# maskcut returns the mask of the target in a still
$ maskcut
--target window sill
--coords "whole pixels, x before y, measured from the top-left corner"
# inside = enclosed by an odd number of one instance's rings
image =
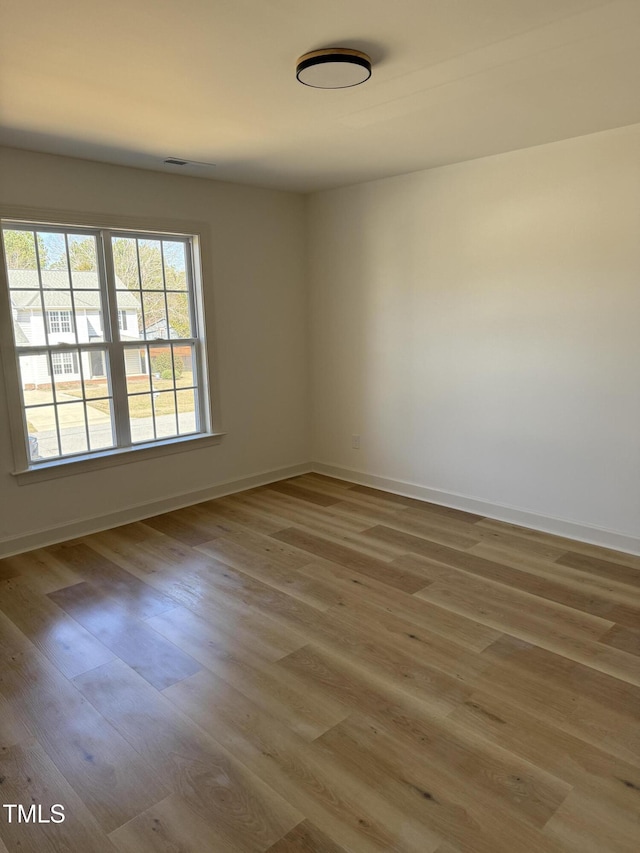
[[[13,473],[19,485],[24,485],[111,467],[145,460],[219,444],[226,433],[210,433],[169,439],[148,445],[141,445],[125,449],[119,448],[95,454],[89,454],[66,459],[58,459],[36,465],[27,469]]]

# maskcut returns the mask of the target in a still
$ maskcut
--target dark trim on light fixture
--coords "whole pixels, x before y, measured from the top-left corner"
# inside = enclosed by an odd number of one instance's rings
[[[304,85],[316,88],[347,88],[359,85],[369,79],[372,65],[370,57],[366,54],[358,50],[345,48],[327,48],[306,53],[298,59],[296,69],[296,78]],[[362,69],[361,79],[357,79],[353,82],[347,82],[343,85],[337,85],[331,84],[323,85],[319,83],[310,82],[308,75],[303,75],[306,70],[316,68],[326,64],[341,65],[354,65]]]
[[[188,161],[173,157],[169,157],[163,161],[165,164],[179,166],[183,166],[187,165]]]

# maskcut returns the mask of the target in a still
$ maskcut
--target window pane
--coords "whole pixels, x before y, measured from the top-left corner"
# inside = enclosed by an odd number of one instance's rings
[[[123,341],[140,339],[144,339],[142,307],[140,291],[118,290],[116,295],[119,321],[118,325],[120,338]]]
[[[116,277],[116,287],[122,289],[136,289],[140,287],[137,252],[136,251],[136,241],[134,238],[116,237],[112,239],[112,247],[115,273]]]
[[[53,379],[57,402],[69,401],[73,398],[83,398],[83,388],[80,373],[79,357],[77,351],[66,351],[61,353],[51,352],[51,362],[53,370]]]
[[[174,388],[171,348],[167,347],[149,347],[149,351],[151,360],[152,386],[154,390],[168,390]]]
[[[169,336],[166,317],[166,307],[164,293],[156,291],[143,291],[143,300],[145,331],[145,335],[148,340],[161,339],[168,339]]]
[[[75,298],[76,311],[75,318],[75,325],[79,343],[97,343],[105,340],[103,321],[103,315],[101,310],[100,295],[99,291],[75,291]]]
[[[125,348],[125,367],[127,386],[127,390],[129,394],[148,392],[150,389],[150,382],[148,352],[146,347]]]
[[[85,396],[91,398],[107,396],[111,395],[108,376],[106,350],[83,350],[81,354]]]
[[[28,437],[28,448],[31,461],[59,456],[60,452],[57,437],[55,406],[43,406],[36,408],[25,408]]]
[[[39,287],[37,272],[37,260],[35,244],[35,233],[31,231],[26,231],[15,229],[3,229],[3,241],[9,282],[9,286],[18,288],[33,287]],[[21,275],[24,271],[37,273],[35,275]]]
[[[128,397],[130,422],[131,436],[133,442],[151,441],[155,439],[152,399],[151,394],[145,394],[141,395]]]
[[[64,233],[51,233],[44,231],[37,231],[38,251],[42,280],[42,286],[47,289],[65,289],[71,286]]]
[[[46,327],[50,344],[55,345],[61,343],[76,343],[74,315],[71,294],[71,290],[45,290],[43,294],[45,311]]]
[[[61,449],[62,454],[74,454],[88,451],[84,405],[81,401],[76,403],[66,403],[57,406],[58,421],[60,429]]]
[[[20,356],[19,360],[22,392],[25,405],[41,405],[54,402],[47,354],[38,354]]]
[[[43,317],[40,290],[10,290],[11,310],[15,340],[17,346],[33,346],[46,344],[45,327]]]
[[[163,245],[164,264],[166,288],[169,290],[187,290],[186,264],[186,245],[182,242],[164,240]]]
[[[161,247],[160,241],[144,239],[138,240],[138,247],[140,262],[140,269],[142,281],[142,288],[148,290],[160,290],[164,289],[163,269]]]
[[[196,432],[196,407],[195,392],[192,388],[188,390],[181,390],[177,391],[178,422],[180,434],[186,434]]]
[[[90,449],[93,451],[109,448],[115,446],[115,438],[113,433],[112,402],[109,398],[100,400],[88,400],[86,410],[88,424],[90,443]]]
[[[160,438],[172,437],[177,435],[176,412],[174,391],[167,392],[157,392],[153,394],[157,437]]]
[[[67,236],[72,285],[73,289],[99,289],[97,262],[96,238],[91,235],[69,234]]]
[[[167,299],[169,314],[169,326],[171,338],[188,338],[193,336],[191,322],[188,295],[187,293],[167,293]]]
[[[195,384],[194,369],[193,350],[193,346],[173,345],[173,350],[176,382],[176,387],[190,387]]]

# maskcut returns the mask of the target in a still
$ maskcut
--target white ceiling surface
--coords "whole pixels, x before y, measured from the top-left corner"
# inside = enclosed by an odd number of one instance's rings
[[[640,122],[640,0],[321,0],[110,0],[14,0],[3,5],[0,39],[0,144],[141,167],[301,191],[330,187],[446,164]],[[295,62],[300,53],[326,46],[354,47],[367,51],[374,60],[373,77],[361,87],[336,91],[312,90],[295,81]],[[206,166],[168,167],[160,161],[169,155],[217,164],[214,169]]]

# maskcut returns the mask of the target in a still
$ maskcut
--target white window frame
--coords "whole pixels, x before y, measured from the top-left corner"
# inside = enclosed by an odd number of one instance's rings
[[[126,314],[127,314],[126,310],[120,309],[118,311],[118,325],[119,331],[126,331],[127,327],[126,318]]]
[[[108,294],[103,316],[105,341],[97,343],[57,344],[56,350],[107,349],[111,370],[114,417],[120,442],[114,449],[58,457],[44,461],[31,462],[28,453],[29,439],[24,412],[18,358],[30,348],[16,346],[11,318],[11,307],[3,244],[0,239],[0,350],[6,385],[12,444],[15,463],[13,472],[19,485],[164,455],[219,443],[225,434],[222,430],[219,417],[218,391],[212,364],[214,348],[210,329],[205,322],[204,290],[202,280],[202,269],[205,264],[211,269],[211,252],[208,226],[201,224],[118,216],[92,216],[87,214],[0,206],[0,228],[19,227],[50,232],[71,230],[75,233],[99,234],[104,247],[113,235],[149,239],[187,240],[191,248],[187,258],[193,330],[199,332],[195,338],[164,341],[157,338],[157,343],[193,345],[196,351],[198,395],[199,432],[135,444],[131,442],[126,401],[126,382],[124,362],[125,345],[134,342],[120,340],[116,300]],[[109,251],[99,251],[98,264],[100,269],[101,293],[104,281],[109,293],[114,293],[115,278],[109,241]],[[120,379],[113,382],[114,374]]]

